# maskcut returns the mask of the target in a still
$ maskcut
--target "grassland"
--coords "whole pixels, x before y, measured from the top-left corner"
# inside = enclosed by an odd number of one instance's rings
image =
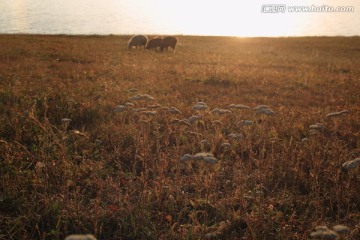
[[[99,239],[306,239],[315,226],[345,224],[352,230],[346,239],[360,239],[360,167],[346,171],[341,167],[344,162],[360,157],[360,37],[276,38],[247,38],[179,36],[179,44],[175,54],[134,49],[130,51],[125,47],[129,36],[57,36],[1,35],[0,43],[0,239],[62,239],[70,233],[92,233]],[[199,152],[210,152],[219,160],[215,165],[197,160],[179,161],[184,154],[195,154]],[[272,115],[258,114],[254,108],[259,105],[266,105],[276,113]],[[206,102],[208,109],[204,111],[191,110],[198,101]],[[138,94],[149,94],[154,100],[128,100]],[[180,120],[194,115],[202,115],[199,120],[191,124]],[[229,109],[229,104],[244,104],[252,109]],[[327,114],[344,110],[350,111],[338,117],[326,118]],[[211,112],[215,108],[228,109],[232,112],[219,115]],[[117,112],[113,110],[127,102],[135,104]],[[308,127],[319,122],[324,126],[314,130]],[[167,110],[174,106],[182,113],[174,114]],[[252,121],[252,125],[244,125],[244,120]]]

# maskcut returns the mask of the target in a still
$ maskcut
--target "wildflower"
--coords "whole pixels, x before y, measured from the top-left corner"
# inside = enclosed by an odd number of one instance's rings
[[[211,112],[215,114],[222,115],[222,114],[231,113],[231,111],[226,109],[222,109],[216,108],[211,111]]]
[[[205,110],[209,107],[203,102],[199,102],[191,108],[194,110]]]
[[[250,109],[250,107],[245,105],[239,104],[231,104],[230,103],[229,108],[238,109]]]
[[[193,159],[193,155],[189,154],[185,154],[180,158],[180,161],[184,162],[182,161],[187,161]]]
[[[147,100],[145,101],[150,100],[155,100],[153,97],[147,94],[138,94],[140,95],[136,95],[129,99],[132,100]]]
[[[117,105],[114,110],[114,112],[118,113],[121,112],[125,111],[127,108],[127,106],[123,105]]]
[[[67,240],[96,240],[96,238],[91,234],[84,234],[86,235],[78,234],[73,234],[68,236],[64,239]]]
[[[201,153],[198,153],[194,155],[194,159],[199,161],[203,161],[207,163],[213,164],[217,163],[218,160],[215,158],[213,154],[204,152],[199,152]]]
[[[173,114],[182,114],[180,110],[175,107],[171,107],[168,111]]]
[[[342,168],[346,169],[347,170],[353,169],[357,167],[359,164],[360,166],[360,158],[356,158],[356,159],[349,161],[346,162],[342,164]]]

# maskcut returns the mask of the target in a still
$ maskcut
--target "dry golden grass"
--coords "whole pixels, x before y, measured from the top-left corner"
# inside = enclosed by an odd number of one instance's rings
[[[315,226],[344,224],[351,229],[348,239],[360,239],[360,168],[341,170],[342,163],[360,157],[360,68],[360,37],[309,38],[245,38],[180,36],[175,54],[134,49],[128,52],[126,45],[129,36],[56,36],[1,35],[0,43],[0,239],[62,239],[70,233],[92,233],[99,239],[193,239],[212,238],[235,239],[307,239]],[[185,154],[195,154],[202,151],[209,151],[219,160],[216,165],[192,160],[182,162],[178,159]],[[126,104],[132,96],[142,93],[151,95],[155,100],[139,100],[121,112],[114,112],[115,106]],[[230,109],[233,112],[218,116],[210,111],[215,108],[228,109],[229,104],[244,104],[252,109]],[[274,115],[256,115],[254,107],[265,104],[274,111]],[[176,123],[176,119],[188,118],[195,114],[203,115],[200,120],[190,125]],[[206,102],[208,110],[198,113],[191,107],[200,101]],[[330,113],[344,110],[350,112],[331,118],[325,116]],[[165,107],[177,107],[182,114],[171,114]],[[156,111],[156,115],[133,111],[138,108]],[[318,130],[308,127],[321,122],[325,127]],[[242,126],[244,120],[253,121],[251,126]],[[237,133],[240,139],[229,138],[230,133]],[[226,142],[230,143],[230,150],[220,146]],[[157,104],[162,106],[152,109],[148,106]]]

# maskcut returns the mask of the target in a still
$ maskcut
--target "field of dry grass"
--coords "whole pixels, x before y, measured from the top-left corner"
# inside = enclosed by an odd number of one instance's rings
[[[130,36],[57,36],[1,35],[0,43],[0,239],[62,239],[70,233],[92,233],[99,239],[306,239],[316,226],[344,224],[352,230],[345,239],[360,239],[360,166],[348,170],[341,167],[343,163],[360,157],[360,37],[276,38],[248,38],[180,36],[176,52],[158,52],[135,49],[128,51],[126,43]],[[184,154],[194,155],[201,152],[212,153],[211,157],[184,160]],[[205,110],[192,109],[199,102],[205,106]],[[327,117],[329,113],[345,111],[337,116]],[[254,109],[261,104],[268,107]],[[233,104],[243,104],[235,108]]]

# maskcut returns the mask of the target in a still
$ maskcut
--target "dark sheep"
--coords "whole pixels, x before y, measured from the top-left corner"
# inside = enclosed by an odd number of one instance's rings
[[[165,48],[165,51],[166,49],[167,51],[170,46],[175,52],[176,43],[177,45],[178,39],[176,37],[172,36],[168,36],[163,38],[161,50],[163,51]]]
[[[148,37],[143,35],[136,35],[132,37],[131,38],[128,42],[128,48],[130,49],[135,46],[137,49],[138,45],[141,49],[141,46],[144,46],[145,47],[148,41]]]
[[[162,46],[163,38],[159,37],[155,37],[155,38],[150,39],[147,43],[145,47],[145,49],[155,49],[160,48],[160,50],[162,50]]]

